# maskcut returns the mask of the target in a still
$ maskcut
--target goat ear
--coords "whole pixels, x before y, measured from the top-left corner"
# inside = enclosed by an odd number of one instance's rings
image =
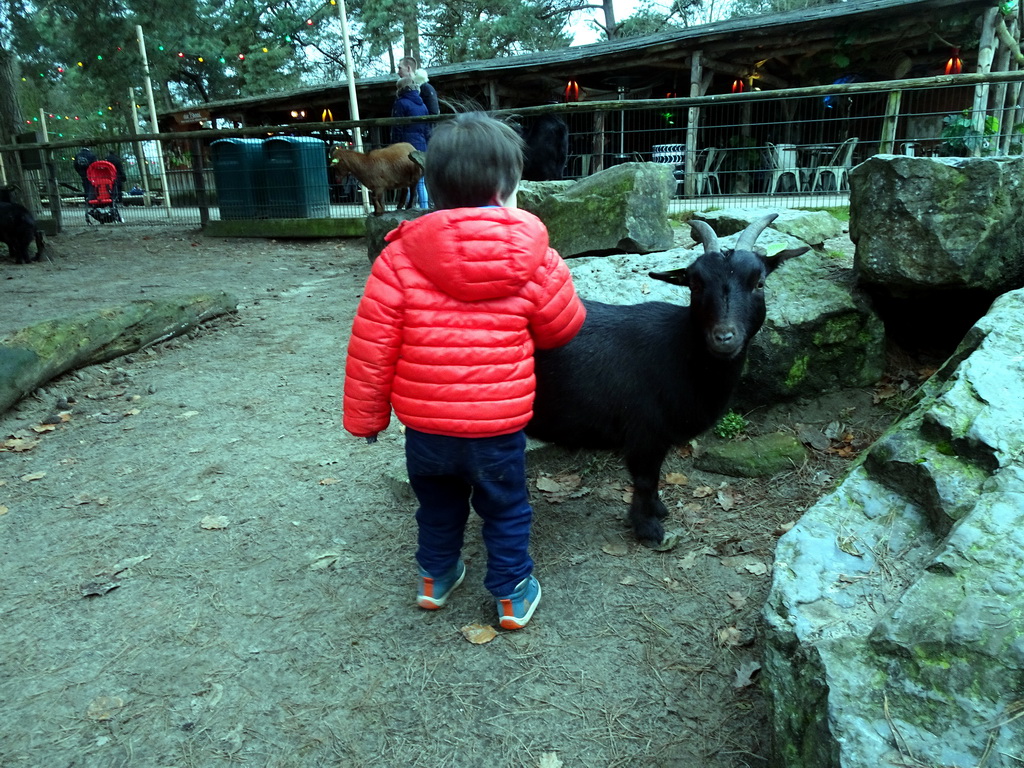
[[[657,272],[653,271],[649,272],[649,277],[672,284],[680,286],[689,286],[689,273],[688,268],[682,268],[665,272]]]
[[[771,256],[764,259],[769,274],[786,261],[790,259],[801,255],[812,249],[808,246],[783,250]]]

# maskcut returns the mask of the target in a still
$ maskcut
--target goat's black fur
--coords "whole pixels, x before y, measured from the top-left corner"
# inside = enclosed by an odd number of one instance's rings
[[[22,205],[15,203],[0,202],[0,241],[8,246],[9,254],[17,264],[26,264],[33,260],[39,260],[43,253],[44,247],[43,233],[37,228],[35,220],[30,211]],[[29,249],[34,240],[36,248],[35,256],[30,258]]]
[[[751,224],[740,237],[735,251],[721,251],[715,234],[703,221],[692,224],[706,251],[689,267],[665,273],[651,273],[651,277],[691,288],[690,307],[658,302],[620,306],[585,300],[588,316],[579,334],[564,347],[536,352],[537,390],[533,417],[526,429],[527,435],[571,448],[615,449],[622,452],[635,486],[629,516],[638,539],[659,543],[665,534],[660,519],[668,514],[657,493],[661,467],[670,446],[684,444],[713,425],[724,413],[741,374],[750,341],[763,324],[765,318],[764,279],[781,263],[810,249],[789,249],[769,258],[753,252],[753,241],[778,214],[773,214]]]
[[[522,126],[517,126],[524,139],[524,166],[521,179],[529,181],[563,180],[568,155],[569,139],[569,128],[562,118],[556,115],[543,115],[526,121]]]

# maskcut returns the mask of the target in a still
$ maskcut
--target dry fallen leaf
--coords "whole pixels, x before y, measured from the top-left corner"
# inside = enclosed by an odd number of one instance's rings
[[[41,424],[33,426],[31,429],[35,432],[40,433],[55,431],[56,425],[52,424]]]
[[[656,544],[648,545],[651,550],[664,552],[670,551],[676,547],[682,539],[683,533],[678,530],[673,531],[665,531],[662,540]]]
[[[694,489],[692,494],[694,498],[707,498],[712,496],[715,492],[714,488],[704,485],[706,486],[700,486]]]
[[[117,712],[125,706],[124,700],[118,697],[99,696],[88,705],[86,716],[93,720],[100,721],[111,720]]]
[[[320,480],[318,485],[327,486],[332,485],[339,482],[339,480],[335,478],[331,477],[327,477]]]
[[[666,483],[673,485],[688,485],[689,479],[686,475],[682,473],[671,472],[666,474],[665,479]]]
[[[543,492],[556,493],[564,490],[562,486],[552,478],[546,476],[542,476],[537,479],[536,485],[537,489]]]
[[[850,535],[849,536],[837,537],[837,545],[841,551],[856,557],[863,557],[863,552],[860,551],[856,545],[856,536]]]
[[[734,490],[730,487],[726,486],[719,489],[716,495],[716,500],[723,510],[728,511],[732,509],[735,505],[736,497]]]
[[[636,579],[633,575],[627,575],[620,580],[618,584],[625,586],[634,586],[638,583]]]
[[[146,554],[121,560],[109,570],[110,574],[115,575],[139,564],[152,556],[151,554]]]
[[[733,608],[739,610],[743,609],[747,603],[747,599],[745,595],[739,592],[733,591],[729,591],[726,595],[726,599]]]
[[[756,576],[762,576],[768,574],[768,566],[762,562],[757,562],[744,565],[744,570]]]
[[[308,567],[312,570],[323,570],[336,565],[342,554],[338,552],[328,552],[314,557]]]
[[[20,479],[25,482],[29,482],[34,481],[41,479],[46,476],[47,473],[45,471],[39,472],[23,475]]]
[[[80,590],[83,597],[91,597],[104,595],[120,586],[120,582],[114,581],[99,581],[95,582],[88,582],[81,585]]]
[[[735,627],[727,627],[717,630],[717,638],[720,645],[739,646],[742,642],[742,633]]]
[[[4,505],[0,505],[0,516],[7,514],[9,512],[9,508],[8,507]]]
[[[223,529],[229,526],[229,519],[225,516],[206,516],[200,521],[200,525],[203,529],[214,530]]]
[[[462,627],[460,631],[466,640],[474,644],[484,644],[493,640],[498,635],[492,626],[475,623]]]
[[[748,661],[743,664],[735,671],[734,688],[741,689],[749,686],[753,683],[755,675],[761,669],[761,665],[755,661]]]
[[[561,768],[564,764],[558,756],[556,752],[551,751],[542,753],[538,764],[538,768]]]
[[[2,449],[12,452],[25,452],[33,449],[40,443],[39,439],[33,440],[20,437],[14,437],[5,441],[2,445]]]
[[[624,542],[620,541],[610,542],[603,545],[601,549],[607,554],[618,557],[625,556],[628,552],[628,547]]]
[[[698,552],[692,551],[683,557],[677,560],[677,567],[683,570],[688,570],[695,566],[698,556]]]
[[[786,533],[790,530],[795,526],[795,521],[788,521],[788,522],[781,524],[774,532],[775,535],[781,535]]]

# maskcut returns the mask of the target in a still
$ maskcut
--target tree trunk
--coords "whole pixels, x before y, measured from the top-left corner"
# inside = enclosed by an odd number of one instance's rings
[[[405,0],[399,5],[402,15],[402,27],[404,42],[404,56],[415,58],[422,65],[422,60],[420,54],[420,44],[418,27],[417,4],[415,0]]]
[[[603,12],[605,20],[605,27],[607,38],[610,40],[618,38],[618,25],[616,21],[613,0],[602,0],[603,4]]]
[[[17,80],[14,55],[0,42],[0,145],[13,144],[23,124],[21,110],[16,85]],[[16,188],[15,201],[29,206],[31,196],[24,193],[27,188],[20,162],[18,162],[16,154],[12,153],[5,158],[5,167],[8,183]]]
[[[177,300],[133,302],[129,305],[102,309],[68,318],[50,320],[26,328],[0,340],[0,412],[5,411],[23,397],[53,378],[75,368],[103,362],[140,349],[151,344],[185,333],[208,319],[234,311],[238,301],[227,293],[202,294]]]

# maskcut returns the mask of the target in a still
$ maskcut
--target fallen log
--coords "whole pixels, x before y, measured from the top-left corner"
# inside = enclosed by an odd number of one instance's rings
[[[235,311],[238,301],[226,292],[195,295],[177,300],[142,300],[121,306],[105,308],[67,318],[54,319],[33,325],[0,339],[0,413],[4,412],[26,395],[53,378],[75,368],[104,362],[187,332],[206,320]]]

